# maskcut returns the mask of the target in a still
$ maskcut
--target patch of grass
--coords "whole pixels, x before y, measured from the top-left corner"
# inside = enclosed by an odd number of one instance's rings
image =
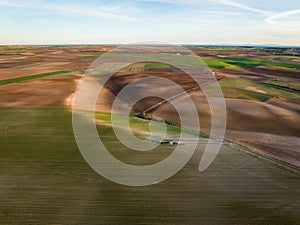
[[[40,78],[41,78],[54,75],[63,74],[72,72],[73,71],[65,70],[61,70],[63,71],[58,71],[46,73],[33,75],[21,77],[14,78],[3,80],[0,81],[0,86],[3,85],[19,82],[29,80]]]

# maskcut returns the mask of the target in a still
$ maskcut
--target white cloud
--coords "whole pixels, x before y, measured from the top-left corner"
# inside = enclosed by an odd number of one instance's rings
[[[266,19],[265,21],[268,23],[272,23],[274,21],[278,19],[280,19],[293,15],[298,14],[300,13],[300,9],[296,9],[296,10],[287,11],[274,14],[267,18]]]
[[[248,6],[231,0],[210,0],[219,4],[220,4],[233,7],[246,10],[249,11],[257,13],[264,15],[270,15],[271,13],[271,12],[255,8],[251,7]]]
[[[116,20],[121,21],[129,21],[143,23],[140,19],[135,18],[125,15],[124,15],[122,6],[113,6],[113,7],[106,5],[100,5],[96,6],[81,4],[83,5],[74,5],[60,4],[48,3],[41,1],[29,1],[9,0],[11,1],[4,0],[0,0],[0,5],[21,8],[28,8],[42,10],[62,13],[73,14],[88,16],[96,17],[104,19]]]

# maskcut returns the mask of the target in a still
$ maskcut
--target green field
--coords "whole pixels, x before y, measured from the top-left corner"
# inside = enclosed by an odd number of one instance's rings
[[[203,59],[208,66],[212,68],[217,68],[219,69],[224,68],[228,68],[235,67],[235,65],[232,65],[226,62],[221,60],[218,58],[208,58],[207,57],[203,58]]]
[[[0,80],[0,86],[3,85],[19,82],[29,80],[40,78],[56,75],[59,75],[69,73],[73,71],[65,70],[61,70],[63,71],[57,71],[46,73],[38,74],[27,76],[20,77],[3,80]]]
[[[221,69],[222,68],[255,67],[260,66],[273,67],[289,69],[300,69],[300,63],[292,61],[275,61],[269,58],[249,57],[226,57],[222,58],[214,57],[201,57],[209,67],[213,68],[217,68]],[[146,58],[143,56],[132,56],[131,59],[141,59],[141,60],[145,59],[154,61],[160,59],[166,59],[170,60],[174,59],[174,65],[185,65],[200,66],[204,65],[193,57],[181,56],[147,56]],[[159,63],[149,63],[148,67],[163,68],[167,65],[157,62]],[[104,56],[104,58],[109,59],[117,59],[128,58],[128,56],[117,55],[115,56]],[[100,56],[82,56],[85,58],[97,58]],[[182,59],[187,61],[183,63],[178,61]]]
[[[219,82],[223,92],[224,97],[226,98],[243,99],[264,102],[272,98],[284,98],[286,99],[295,98],[295,99],[300,97],[300,93],[294,93],[265,86],[265,85],[257,83],[252,81],[236,78],[226,78],[219,81]]]
[[[209,67],[216,68],[220,68],[241,67],[248,67],[263,66],[272,67],[285,68],[292,69],[297,68],[295,69],[300,69],[300,64],[283,62],[274,61],[266,59],[261,59],[253,57],[234,57],[214,58],[208,58],[206,57],[202,59],[207,63]]]
[[[168,68],[171,66],[163,63],[155,62],[151,62],[153,63],[147,63],[145,64],[145,68],[146,70],[152,68]]]
[[[105,179],[93,171],[83,159],[78,149],[73,135],[71,110],[63,108],[49,108],[27,107],[13,108],[1,107],[0,112],[0,191],[1,195],[0,208],[1,223],[24,224],[126,224],[222,224],[296,224],[300,220],[299,213],[299,193],[300,177],[299,172],[294,172],[280,167],[266,160],[250,154],[237,146],[224,144],[217,158],[209,169],[202,173],[198,173],[198,164],[203,152],[205,139],[200,144],[194,156],[186,166],[178,173],[167,181],[147,187],[130,187],[119,185]],[[126,148],[114,137],[112,128],[108,125],[101,125],[97,127],[101,137],[116,157],[127,162],[152,162],[165,157],[172,152],[174,147],[162,145],[158,150],[142,153],[125,154]],[[131,125],[136,129],[146,131],[148,122],[131,117]],[[100,113],[95,117],[105,122],[110,121],[110,114]],[[170,132],[177,133],[179,128],[171,128]]]

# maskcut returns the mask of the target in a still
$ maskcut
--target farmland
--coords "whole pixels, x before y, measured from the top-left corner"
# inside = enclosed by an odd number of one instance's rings
[[[197,89],[190,91],[189,95],[196,107],[202,132],[196,134],[184,129],[172,104],[188,110],[185,106],[186,98],[175,98],[152,109],[147,118],[160,118],[168,122],[166,140],[177,140],[181,131],[185,132],[194,140],[199,141],[194,155],[184,168],[164,182],[144,187],[133,187],[116,184],[100,176],[89,166],[80,153],[75,140],[72,124],[72,108],[75,93],[80,81],[93,61],[116,46],[0,46],[0,191],[1,195],[0,210],[0,223],[25,224],[59,223],[70,224],[200,224],[295,224],[299,221],[300,147],[300,104],[299,100],[300,74],[300,57],[289,49],[189,46],[189,49],[202,58],[215,74],[223,92],[227,109],[227,128],[224,142],[216,159],[208,170],[199,173],[199,163],[209,139],[211,113],[204,93]],[[133,151],[118,141],[111,123],[112,104],[120,91],[130,83],[149,76],[167,78],[177,83],[185,90],[190,90],[195,87],[195,82],[175,65],[170,65],[155,61],[157,57],[153,56],[147,63],[142,56],[131,56],[142,61],[128,66],[116,73],[104,86],[97,100],[95,116],[96,128],[99,136],[112,155],[120,161],[133,165],[149,165],[162,160],[171,155],[177,145],[160,144],[156,149],[147,152]],[[149,142],[158,140],[146,138],[151,137],[149,120],[135,116],[140,115],[152,106],[163,100],[150,97],[136,103],[132,109],[129,121],[131,129],[135,136]],[[157,92],[172,92],[173,86],[155,90]],[[111,60],[122,59],[123,55],[106,57]],[[119,123],[118,129],[127,132]],[[194,64],[192,57],[186,64]],[[163,126],[160,121],[155,121],[157,126]],[[155,133],[155,137],[159,137],[161,133]],[[137,90],[136,96],[143,91]]]
[[[0,111],[1,119],[1,188],[1,223],[94,223],[136,223],[140,222],[158,224],[162,220],[166,223],[196,223],[201,222],[209,224],[247,223],[250,219],[252,224],[273,223],[279,224],[296,223],[299,218],[299,203],[295,196],[299,195],[299,174],[283,168],[269,161],[247,153],[242,149],[224,144],[218,157],[211,168],[207,172],[201,173],[197,171],[199,160],[203,151],[203,144],[198,147],[195,155],[185,168],[170,179],[160,184],[148,187],[128,187],[116,184],[104,179],[92,170],[83,159],[77,147],[73,136],[70,110],[63,108],[8,108],[4,107]],[[113,134],[113,130],[108,126],[98,125],[102,137],[107,144],[113,146],[115,156],[128,163],[134,163],[138,158],[140,163],[151,163],[165,157],[167,153],[172,151],[173,146],[162,146],[163,149],[138,155],[134,154],[123,154],[127,151],[118,143]],[[98,119],[107,120],[108,114],[98,114]]]

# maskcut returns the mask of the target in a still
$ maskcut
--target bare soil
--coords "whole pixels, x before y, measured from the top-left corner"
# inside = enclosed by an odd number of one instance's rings
[[[78,75],[58,75],[49,77],[26,81],[0,86],[0,106],[62,106],[71,107],[72,102],[70,99],[73,95],[76,90],[78,81],[82,77]]]

